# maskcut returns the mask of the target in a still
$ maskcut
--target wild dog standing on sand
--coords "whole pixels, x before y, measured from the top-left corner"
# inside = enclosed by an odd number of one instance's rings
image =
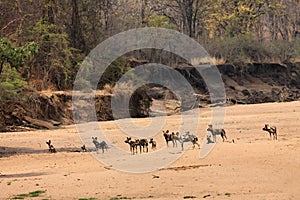
[[[165,139],[165,140],[168,147],[168,143],[170,140],[173,144],[173,147],[175,147],[175,143],[177,147],[177,143],[175,139],[175,134],[174,133],[170,134],[168,129],[167,131],[165,131],[167,132],[163,131],[163,135]]]
[[[137,146],[136,142],[131,139],[131,137],[127,137],[125,141],[124,142],[128,144],[129,144],[130,150],[130,151],[132,154],[133,156],[136,152],[137,154]]]
[[[135,144],[136,142],[136,146],[139,146],[140,152],[141,154],[142,152],[142,148],[144,153],[146,149],[146,152],[148,152],[148,143],[147,139],[136,139]]]
[[[269,133],[270,137],[271,141],[272,139],[272,134],[273,136],[273,140],[277,140],[277,131],[276,126],[270,126],[269,124],[265,124],[265,125],[262,130],[265,131],[267,131]]]
[[[152,140],[154,139],[152,138],[151,137],[149,142],[151,145],[152,150],[156,150],[156,141]]]
[[[97,149],[102,149],[102,153],[104,153],[104,149],[106,149],[107,151],[108,147],[108,146],[106,142],[105,141],[99,142],[98,143],[97,137],[94,138],[93,136],[92,139],[97,151],[99,150]]]
[[[198,137],[192,134],[190,134],[189,130],[185,135],[181,135],[179,138],[181,145],[183,151],[183,143],[186,142],[192,142],[193,146],[193,150],[194,149],[196,144],[198,147],[199,148],[200,148],[200,144],[198,142]]]
[[[227,138],[226,133],[224,129],[214,129],[211,124],[209,124],[207,130],[209,133],[210,131],[213,137],[213,142],[216,142],[216,135],[221,135],[221,136],[223,140],[224,143],[225,139],[227,140]]]

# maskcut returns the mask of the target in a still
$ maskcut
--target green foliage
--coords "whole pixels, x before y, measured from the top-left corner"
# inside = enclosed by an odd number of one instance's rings
[[[17,70],[21,67],[25,65],[25,61],[31,56],[37,53],[38,51],[38,47],[36,43],[35,42],[31,42],[27,43],[23,46],[19,47],[15,47],[8,39],[4,38],[0,38],[0,74],[1,74],[3,69],[3,65],[6,63],[10,65],[12,67],[17,69]]]
[[[258,41],[256,38],[249,34],[241,34],[233,37],[229,37],[221,38],[214,39],[204,45],[204,46],[211,56],[218,58],[222,58],[228,63],[241,63],[264,62],[272,62],[276,59],[275,61],[284,62],[289,62],[293,61],[297,58],[299,58],[300,50],[299,39],[290,42],[288,41]]]
[[[7,100],[11,100],[19,98],[19,94],[22,90],[22,89],[26,84],[26,82],[24,80],[16,70],[16,69],[10,67],[6,64],[4,66],[2,74],[0,74],[0,92],[1,90],[0,96],[0,100],[2,101]]]
[[[80,198],[77,200],[96,200],[96,198]]]
[[[31,192],[27,193],[29,194],[29,197],[37,197],[46,192],[43,190],[38,190],[36,191]]]
[[[293,62],[298,58],[300,57],[300,38],[296,38],[295,40],[291,41],[284,41],[280,40],[274,41],[267,47],[273,50],[271,52],[271,57],[280,59],[281,62]]]
[[[39,190],[31,192],[24,194],[19,194],[11,198],[14,199],[25,199],[27,197],[37,197],[46,192],[43,190]]]
[[[22,89],[26,84],[25,80],[21,76],[19,72],[20,71],[24,71],[26,63],[29,59],[33,55],[38,53],[38,45],[34,42],[30,42],[20,47],[15,47],[9,40],[5,38],[1,38],[0,41],[0,92],[1,90],[0,96],[0,100],[4,101],[7,100],[14,100],[19,99],[23,97],[23,95],[20,95]]]
[[[221,38],[216,39],[205,45],[210,54],[215,57],[224,59],[229,63],[240,63],[245,62],[260,61],[265,57],[265,53],[258,41],[256,40],[252,37],[248,35],[238,35],[240,36],[232,37],[228,37],[223,39]]]
[[[61,89],[67,88],[70,84],[70,79],[71,69],[73,58],[73,53],[74,49],[70,48],[68,39],[68,35],[64,33],[57,33],[56,26],[52,24],[41,18],[40,20],[36,22],[34,26],[30,29],[31,37],[39,44],[40,48],[39,52],[32,64],[32,69],[31,73],[40,78],[44,80],[45,82],[50,80],[49,84],[53,84],[56,88]]]
[[[109,199],[112,200],[118,200],[127,199],[131,199],[133,198],[125,197],[113,197]]]
[[[41,89],[71,89],[78,67],[84,56],[83,52],[87,53],[100,42],[113,35],[128,29],[149,26],[176,29],[197,39],[204,38],[208,50],[218,57],[224,57],[229,62],[258,62],[276,58],[282,61],[294,61],[299,55],[299,39],[290,42],[299,32],[297,11],[299,10],[299,4],[296,0],[288,1],[275,0],[271,1],[257,0],[237,0],[233,1],[225,0],[200,0],[186,1],[170,0],[136,1],[132,2],[112,0],[98,1],[38,1],[26,0],[27,4],[22,1],[5,1],[0,4],[1,15],[0,34],[10,39],[0,38],[0,75],[4,65],[17,69],[30,83],[34,84],[43,82]],[[120,58],[107,70],[99,84],[100,88],[107,83],[114,83],[121,75],[130,70],[123,58]],[[176,57],[152,50],[147,51],[141,50],[142,58],[154,62],[177,64]],[[99,83],[92,67],[87,69],[89,75],[81,80],[83,87],[87,87],[90,83],[93,85]],[[144,58],[142,52],[149,57]],[[39,13],[34,11],[40,9]]]
[[[171,29],[175,29],[177,28],[175,24],[170,23],[170,21],[168,17],[159,15],[155,13],[154,13],[146,19],[146,21],[148,25],[149,26],[154,27],[158,27]]]
[[[248,34],[252,32],[254,24],[260,23],[259,22],[261,15],[270,14],[281,15],[284,11],[285,7],[280,0],[275,0],[268,2],[261,0],[236,1],[220,0],[213,5],[214,7],[208,15],[209,17],[205,20],[209,20],[209,29],[223,35],[227,36],[232,37],[236,36],[240,34]]]
[[[91,69],[89,80],[91,80],[92,84],[93,85],[97,85],[98,82],[99,80],[99,82],[98,86],[99,88],[103,88],[105,84],[113,84],[119,80],[122,76],[124,74],[133,68],[126,66],[126,62],[127,62],[124,56],[122,56],[114,61],[106,70],[102,75],[100,82],[98,77],[96,77],[94,76],[98,73],[93,73],[93,71],[98,70],[95,68]]]

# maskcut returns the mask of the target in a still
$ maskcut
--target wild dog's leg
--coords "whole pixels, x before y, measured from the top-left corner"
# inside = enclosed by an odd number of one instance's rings
[[[176,147],[177,147],[177,142],[174,137],[173,142],[173,148],[174,146],[174,142]]]
[[[171,140],[173,144],[173,147],[175,147],[175,143],[174,139]]]
[[[222,129],[223,135],[223,143],[225,138],[227,141],[227,138],[226,133],[224,129]]]
[[[148,154],[148,142],[146,142],[146,151]]]
[[[214,143],[216,143],[216,133],[212,132],[213,138]]]
[[[137,153],[137,148],[135,144],[131,144],[133,145],[132,148],[132,154],[135,155],[133,154]]]
[[[133,156],[135,153],[135,147],[133,143],[131,143],[131,150]]]
[[[223,130],[221,132],[221,136],[224,143],[225,140],[225,136]]]
[[[165,139],[167,147],[169,147],[168,144],[169,141],[167,136],[165,134],[164,138],[165,136]]]
[[[198,142],[198,138],[196,136],[195,141],[195,145],[196,143],[198,147],[200,150],[200,144]]]

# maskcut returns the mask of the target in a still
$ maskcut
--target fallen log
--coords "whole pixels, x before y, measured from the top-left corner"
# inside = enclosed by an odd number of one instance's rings
[[[26,116],[24,116],[23,119],[27,122],[35,126],[40,128],[53,129],[58,128],[56,127],[52,124],[46,121],[38,120],[39,119],[34,119],[30,117]]]

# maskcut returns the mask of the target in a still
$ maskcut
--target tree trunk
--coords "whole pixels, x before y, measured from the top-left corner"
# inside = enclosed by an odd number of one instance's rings
[[[147,5],[147,0],[142,0],[141,5],[141,23],[143,24],[147,23],[145,21],[145,12]]]
[[[191,38],[192,37],[194,36],[193,31],[193,0],[186,0],[185,4],[187,5],[185,5],[186,11],[186,17],[188,28],[188,34]]]
[[[72,43],[73,47],[79,49],[83,51],[86,51],[86,47],[82,32],[82,28],[79,15],[78,6],[77,0],[72,0],[72,18],[71,25],[70,36]]]
[[[3,60],[0,64],[0,76],[3,70],[4,62]]]

